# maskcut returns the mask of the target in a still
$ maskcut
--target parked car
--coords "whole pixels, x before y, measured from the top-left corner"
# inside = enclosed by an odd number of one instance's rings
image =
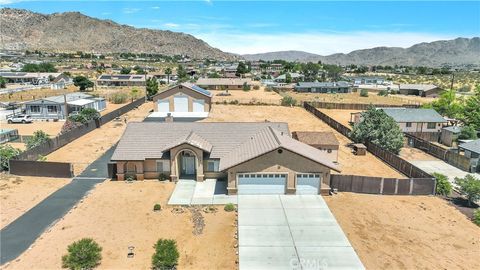
[[[32,123],[32,119],[30,115],[19,114],[19,115],[12,116],[12,117],[8,119],[8,122],[9,124],[14,123]]]

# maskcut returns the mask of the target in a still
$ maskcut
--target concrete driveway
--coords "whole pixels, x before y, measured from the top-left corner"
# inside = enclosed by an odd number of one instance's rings
[[[364,269],[363,265],[340,227],[331,213],[322,197],[317,195],[238,195],[238,204],[239,260],[239,269],[333,269],[337,268],[348,269]]]
[[[435,160],[429,161],[431,160],[413,160],[409,162],[430,174],[435,173],[440,173],[446,175],[451,183],[455,185],[454,183],[456,177],[461,178],[465,177],[468,173],[473,175],[480,179],[480,174],[476,173],[469,173],[453,166],[443,161]]]
[[[237,195],[226,195],[227,189],[226,190],[227,184],[225,181],[218,181],[215,179],[207,179],[201,183],[194,180],[186,180],[180,179],[176,184],[176,186],[169,200],[168,205],[217,205],[231,203],[237,204]]]

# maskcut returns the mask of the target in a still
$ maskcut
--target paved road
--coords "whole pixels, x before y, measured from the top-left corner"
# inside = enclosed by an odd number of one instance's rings
[[[97,184],[104,181],[108,177],[107,170],[107,164],[113,152],[114,146],[94,162],[88,166],[86,170],[76,177],[68,184],[52,194],[0,231],[0,265],[15,259],[20,255],[47,229],[63,216],[75,205]]]
[[[238,195],[239,270],[254,269],[364,269],[363,265],[321,196],[317,195]]]

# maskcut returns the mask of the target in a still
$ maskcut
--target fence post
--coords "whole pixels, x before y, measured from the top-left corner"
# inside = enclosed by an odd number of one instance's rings
[[[380,192],[378,193],[383,194],[384,184],[384,178],[381,178],[380,188]]]
[[[409,195],[411,195],[413,190],[413,178],[408,179],[410,180]]]
[[[396,195],[398,192],[398,185],[399,179],[397,179],[399,178],[395,179],[395,190],[394,194]]]

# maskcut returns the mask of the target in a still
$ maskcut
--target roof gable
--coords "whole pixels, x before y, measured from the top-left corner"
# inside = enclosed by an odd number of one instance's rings
[[[414,122],[428,122],[443,123],[448,122],[438,113],[432,109],[405,108],[380,108],[388,115],[394,119],[397,123]]]

